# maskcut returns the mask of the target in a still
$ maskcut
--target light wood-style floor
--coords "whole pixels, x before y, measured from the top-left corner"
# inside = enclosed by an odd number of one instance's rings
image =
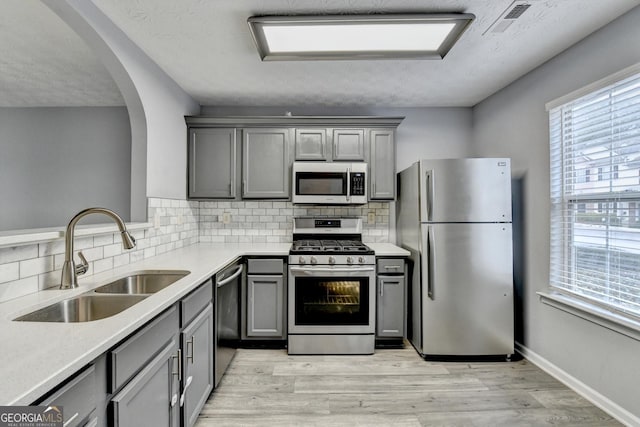
[[[404,350],[377,350],[373,356],[288,356],[286,350],[240,349],[222,380],[220,386],[210,397],[195,427],[240,426],[502,426],[620,426],[618,422],[527,361],[488,363],[453,363],[425,362],[409,344]]]

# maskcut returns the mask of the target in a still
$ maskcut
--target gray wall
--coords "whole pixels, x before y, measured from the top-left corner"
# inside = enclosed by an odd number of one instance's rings
[[[202,114],[215,116],[278,115],[284,115],[285,111],[291,111],[293,115],[356,115],[389,116],[404,116],[405,118],[398,128],[396,136],[397,144],[397,154],[396,165],[398,172],[420,158],[451,158],[466,157],[471,154],[472,126],[472,108],[466,108],[356,108],[346,107],[342,108],[292,107],[204,107],[202,109]]]
[[[103,206],[113,209],[128,220],[130,213],[130,178],[131,140],[129,118],[126,107],[49,107],[45,108],[0,108],[0,198],[2,205],[0,212],[0,231],[65,225],[76,212],[90,206]],[[97,217],[93,222],[106,222],[104,218]]]
[[[640,405],[638,398],[640,342],[545,305],[539,301],[535,291],[547,290],[549,283],[549,160],[548,115],[545,109],[545,103],[640,61],[640,9],[638,7],[590,36],[479,104],[473,110],[473,128],[474,154],[480,156],[507,156],[512,158],[514,175],[523,180],[526,227],[525,235],[526,273],[524,284],[524,345],[533,351],[635,415],[640,417]]]

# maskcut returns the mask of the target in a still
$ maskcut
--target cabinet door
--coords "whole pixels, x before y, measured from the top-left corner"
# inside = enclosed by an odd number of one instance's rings
[[[404,333],[404,295],[405,281],[403,276],[378,276],[378,293],[377,316],[377,337],[402,337]]]
[[[295,134],[295,161],[302,161],[309,160],[314,161],[322,161],[326,160],[326,129],[296,129]]]
[[[165,346],[162,351],[112,399],[113,425],[117,427],[131,426],[136,427],[165,427],[179,426],[179,369],[180,363],[177,340],[174,338]]]
[[[249,275],[247,278],[247,337],[283,337],[283,327],[284,287],[283,276],[279,275]]]
[[[189,197],[198,198],[236,198],[236,161],[237,155],[235,129],[190,128],[190,132],[188,152],[189,160]]]
[[[196,317],[183,331],[181,335],[181,342],[183,361],[183,390],[180,400],[182,411],[183,427],[190,427],[194,425],[201,410],[213,389],[214,379],[214,368],[213,353],[214,349],[213,308],[210,303],[207,308]]]
[[[364,129],[333,129],[333,160],[342,161],[365,161],[365,152]]]
[[[394,130],[390,129],[384,130],[370,130],[370,160],[369,164],[370,170],[369,174],[370,180],[370,187],[369,192],[371,200],[395,200],[396,184],[395,151],[394,134]]]
[[[289,198],[291,168],[290,147],[290,129],[286,128],[278,129],[243,129],[242,198]]]

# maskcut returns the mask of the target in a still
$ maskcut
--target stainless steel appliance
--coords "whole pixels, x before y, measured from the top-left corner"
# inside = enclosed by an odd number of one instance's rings
[[[401,246],[411,252],[413,271],[409,299],[409,330],[408,337],[419,353],[425,357],[462,356],[486,356],[511,355],[514,351],[514,330],[510,166],[510,160],[505,158],[461,159],[421,160],[399,173],[399,200],[397,206],[397,238]]]
[[[323,162],[293,162],[293,180],[292,202],[296,204],[365,204],[367,200],[367,163],[353,163],[335,162],[331,163]]]
[[[361,218],[323,218],[302,217],[294,219],[293,242],[289,257],[288,304],[288,354],[373,354],[375,344],[375,256],[372,250],[361,242]]]
[[[227,367],[234,357],[240,336],[240,318],[239,303],[240,291],[243,278],[244,265],[239,261],[229,266],[217,274],[215,278],[216,324],[214,328],[215,332],[215,386],[217,387]]]

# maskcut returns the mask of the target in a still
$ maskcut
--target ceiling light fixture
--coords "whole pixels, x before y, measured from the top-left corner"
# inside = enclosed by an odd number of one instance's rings
[[[342,60],[365,59],[442,59],[475,17],[473,14],[454,14],[363,15],[291,16],[255,16],[248,19],[249,27],[262,61],[287,60]]]

